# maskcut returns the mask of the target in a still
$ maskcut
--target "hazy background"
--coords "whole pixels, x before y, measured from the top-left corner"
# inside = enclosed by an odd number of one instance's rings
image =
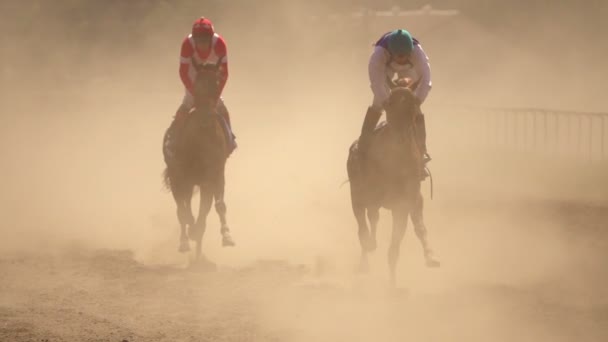
[[[210,258],[225,267],[242,268],[260,259],[273,259],[324,269],[339,289],[363,286],[354,292],[309,293],[268,282],[266,276],[236,277],[222,272],[202,289],[193,285],[190,291],[221,308],[225,300],[243,305],[254,330],[263,336],[231,336],[222,330],[210,340],[356,340],[409,338],[467,340],[602,340],[606,335],[605,201],[608,197],[605,162],[518,152],[486,145],[476,127],[483,111],[460,115],[465,107],[527,107],[602,112],[608,111],[608,99],[605,95],[608,3],[601,1],[425,1],[156,1],[148,0],[0,1],[0,147],[3,185],[0,197],[0,253],[7,257],[38,255],[45,261],[73,250],[129,250],[140,265],[184,265],[188,258],[177,253],[178,228],[173,199],[160,183],[163,164],[160,146],[163,134],[184,94],[178,71],[180,43],[197,17],[207,15],[227,42],[230,77],[224,93],[239,145],[227,166],[227,205],[237,249],[221,249],[216,215],[211,213],[204,245]],[[379,235],[381,246],[374,259],[374,277],[353,279],[352,270],[358,259],[358,243],[350,207],[345,166],[348,146],[358,136],[364,113],[372,97],[367,78],[367,62],[373,42],[385,32],[398,27],[407,28],[420,40],[431,61],[434,88],[423,108],[427,116],[435,199],[430,202],[428,181],[424,183],[427,225],[445,267],[435,273],[423,268],[419,245],[409,230],[403,248],[400,283],[416,294],[403,302],[375,298],[385,279],[385,258],[391,216],[383,214]],[[13,311],[19,305],[6,298],[50,292],[47,312],[57,312],[48,284],[81,283],[95,303],[119,296],[102,290],[113,286],[92,280],[60,256],[52,266],[63,270],[41,282],[30,282],[46,264],[38,259],[3,267],[8,276],[0,313],[11,322],[35,321],[32,335],[82,338],[43,320],[46,311]],[[120,325],[138,297],[144,307],[157,299],[146,296],[148,278],[131,292],[118,291],[121,304],[96,306],[95,315]],[[159,318],[168,311],[182,312],[194,322],[177,330],[207,333],[205,305],[181,308],[182,297],[164,308],[150,307],[142,316]],[[436,10],[459,10],[457,15],[364,16],[352,19],[353,11],[418,10],[428,3]],[[143,336],[143,340],[179,340],[150,334],[170,330],[142,317],[144,324],[121,325],[126,335]],[[263,301],[264,310],[249,312],[249,302]],[[81,332],[87,321],[64,319],[72,324]],[[173,287],[153,288],[171,299]],[[195,283],[202,280],[193,274],[178,282]],[[408,317],[411,335],[396,317]],[[552,303],[549,310],[536,308],[541,300]],[[91,334],[98,336],[117,327],[109,326]],[[130,278],[129,268],[115,280]],[[24,306],[37,309],[43,299]],[[328,318],[317,315],[335,307]],[[226,317],[243,317],[238,310]],[[224,293],[230,287],[236,299]],[[16,331],[10,324],[7,337]]]

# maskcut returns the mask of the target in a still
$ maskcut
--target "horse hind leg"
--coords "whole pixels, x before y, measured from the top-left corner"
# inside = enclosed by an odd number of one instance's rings
[[[369,270],[368,257],[368,253],[370,250],[370,235],[368,225],[366,219],[366,212],[367,208],[360,200],[356,198],[356,192],[354,193],[351,192],[352,200],[352,206],[353,212],[357,222],[358,228],[358,236],[361,248],[361,257],[360,262],[359,271],[365,273]]]

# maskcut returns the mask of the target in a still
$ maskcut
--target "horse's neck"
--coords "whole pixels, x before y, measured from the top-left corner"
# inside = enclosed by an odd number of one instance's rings
[[[405,138],[404,140],[408,141],[412,140],[415,134],[414,130],[413,125],[409,125],[405,124],[401,125],[398,125],[394,123],[387,122],[386,128],[389,133],[390,136],[397,138],[397,137],[401,137]]]
[[[210,108],[199,108],[194,111],[191,116],[189,125],[192,131],[198,132],[194,138],[198,140],[203,141],[215,140],[219,139],[216,135],[220,134],[218,127],[220,123],[219,117],[217,113],[214,109]]]
[[[214,160],[225,156],[225,153],[219,150],[219,146],[223,146],[224,141],[216,114],[210,111],[197,111],[191,115],[185,131],[183,135],[183,147],[188,150],[187,154],[191,156],[192,160],[196,160],[197,163],[214,163]]]
[[[377,130],[377,141],[376,145],[377,151],[380,155],[384,155],[386,157],[380,158],[391,163],[401,160],[402,161],[415,160],[418,148],[416,142],[414,130],[412,126],[404,127],[397,127],[387,124]]]
[[[207,115],[212,114],[215,112],[214,107],[208,104],[195,104],[194,108],[193,108],[192,112],[196,112],[197,115]]]

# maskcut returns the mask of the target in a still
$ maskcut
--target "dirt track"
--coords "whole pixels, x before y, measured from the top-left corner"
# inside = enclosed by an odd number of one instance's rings
[[[89,250],[74,246],[53,254],[25,254],[0,259],[0,341],[355,341],[416,339],[426,341],[604,341],[608,336],[608,293],[606,289],[606,233],[601,226],[607,219],[605,209],[571,204],[526,204],[527,214],[519,226],[497,225],[490,229],[492,220],[506,222],[522,207],[505,204],[461,203],[446,211],[446,219],[457,225],[470,224],[467,234],[477,242],[466,244],[461,232],[444,231],[439,243],[445,265],[439,270],[424,270],[412,233],[407,236],[409,250],[401,267],[401,290],[389,291],[386,284],[383,248],[376,255],[376,270],[369,276],[354,275],[350,269],[337,267],[329,257],[304,265],[291,264],[283,259],[253,262],[237,269],[220,264],[217,271],[186,267],[185,262],[180,265],[158,265],[138,262],[130,251],[110,250]],[[474,220],[462,219],[462,209],[475,207],[485,212]],[[459,248],[450,247],[450,241],[461,241]]]

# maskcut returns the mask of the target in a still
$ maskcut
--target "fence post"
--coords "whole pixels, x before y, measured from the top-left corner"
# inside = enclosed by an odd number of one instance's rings
[[[605,116],[603,115],[600,116],[601,120],[601,133],[600,131],[601,137],[601,153],[600,160],[602,160],[603,162],[604,156],[604,152],[605,146],[604,142],[605,126]]]
[[[493,125],[493,131],[492,142],[493,140],[494,147],[496,147],[500,145],[500,118],[498,114],[499,113],[493,112],[491,114]]]
[[[514,142],[516,149],[519,147],[521,138],[520,137],[518,133],[519,132],[521,112],[517,111],[513,111],[514,123],[514,131],[513,129]]]
[[[592,115],[588,115],[589,123],[589,133],[588,131],[589,137],[589,161],[593,161],[593,148],[592,150],[593,142],[593,126],[592,128],[593,121],[593,117]]]
[[[578,124],[577,141],[577,153],[580,153],[581,151],[582,137],[582,118],[581,116],[577,116],[578,120]]]
[[[549,153],[549,130],[547,122],[547,112],[543,111],[543,121],[545,141],[544,148],[545,152]]]
[[[485,142],[487,146],[491,146],[491,138],[490,134],[491,126],[491,113],[488,111],[482,114],[484,118],[484,123],[485,127],[484,131],[485,137]]]
[[[566,153],[569,157],[572,153],[572,143],[571,145],[572,139],[572,127],[570,127],[570,123],[572,122],[569,115],[566,115]]]
[[[508,110],[506,110],[503,112],[504,120],[504,146],[507,146],[509,141],[508,139],[509,131],[509,125]]]
[[[538,113],[535,109],[532,113],[533,119],[532,140],[533,138],[533,149],[535,152],[539,152],[536,150],[538,149],[537,140],[537,116]]]
[[[559,126],[560,128],[559,122],[559,118],[560,114],[556,112],[553,114],[555,118],[555,139],[554,137],[555,143],[555,155],[558,156],[560,155],[560,150],[559,146],[560,142],[559,135]]]
[[[524,113],[523,111],[523,125],[524,123],[523,130],[523,148],[525,151],[528,147],[528,115],[529,111],[525,111]]]

